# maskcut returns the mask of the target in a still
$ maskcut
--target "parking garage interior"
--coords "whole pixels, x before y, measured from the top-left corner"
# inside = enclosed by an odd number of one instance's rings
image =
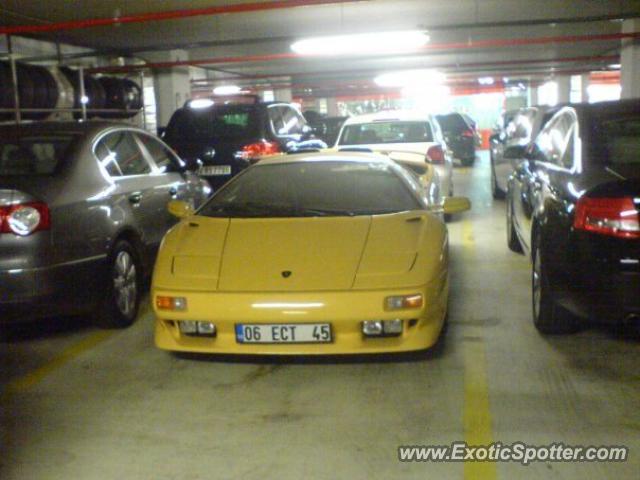
[[[446,216],[446,204],[435,213],[448,232],[448,298],[445,327],[431,348],[405,352],[388,338],[368,339],[364,324],[357,337],[392,347],[325,355],[320,348],[250,352],[251,347],[204,353],[190,347],[176,352],[157,343],[163,285],[151,277],[153,257],[138,283],[140,296],[135,318],[106,323],[95,311],[9,314],[8,308],[22,293],[16,285],[20,241],[45,232],[21,230],[12,205],[18,189],[0,151],[0,479],[384,479],[407,478],[478,479],[636,479],[640,462],[640,377],[638,373],[640,322],[640,173],[634,100],[640,98],[640,1],[544,0],[536,3],[517,0],[294,0],[157,2],[0,0],[0,131],[8,137],[43,122],[50,137],[59,124],[72,131],[129,130],[156,175],[164,173],[151,148],[168,143],[190,188],[215,196],[219,187],[208,175],[237,175],[236,166],[206,170],[206,156],[222,155],[218,144],[189,159],[190,149],[171,141],[177,112],[228,104],[279,106],[284,123],[300,114],[301,135],[255,139],[233,154],[248,171],[263,168],[260,155],[341,155],[341,142],[351,155],[393,155],[387,150],[344,142],[339,126],[359,125],[361,117],[398,121],[407,112],[421,112],[444,131],[437,151],[451,162],[451,188],[441,195],[469,198],[471,210]],[[595,152],[618,152],[626,163],[607,162],[606,185],[583,187],[576,181],[568,187],[589,198],[627,201],[615,227],[584,214],[582,225],[572,219],[590,203],[569,207],[570,229],[544,242],[544,222],[530,212],[532,227],[512,225],[521,201],[529,194],[519,180],[543,162],[524,152],[542,136],[512,145],[505,140],[518,134],[517,118],[525,118],[539,108],[541,136],[566,118],[574,119],[572,150],[586,165]],[[588,282],[587,298],[606,292],[608,303],[565,305],[559,293],[549,315],[560,325],[541,322],[542,257],[548,272],[564,269],[560,287],[583,281],[550,253],[575,237],[580,240],[567,257],[589,252],[582,260],[603,271],[606,258],[619,258],[623,269],[612,281]],[[514,458],[412,459],[404,449],[459,445],[507,450],[517,444],[538,452],[527,462]],[[260,246],[261,258],[234,259],[248,282],[259,286],[259,275],[270,263],[269,248]],[[453,115],[465,122],[462,131],[473,151],[471,157],[455,153],[445,117]],[[390,230],[381,265],[405,254],[405,230]],[[558,448],[601,449],[602,458],[555,458],[549,451]],[[556,177],[582,174],[578,160],[573,167],[544,169],[552,197]],[[118,237],[103,258],[138,247],[133,237]],[[504,185],[496,158],[516,145],[522,161],[505,161]],[[420,162],[431,165],[428,186],[439,182],[438,157],[423,153]],[[95,243],[96,231],[83,216],[79,243]],[[322,270],[342,269],[319,253],[315,277],[324,279]],[[195,271],[189,291],[197,291],[204,278],[196,259],[187,265]],[[33,194],[26,203],[43,223],[42,199]],[[617,237],[585,248],[581,234]],[[104,173],[107,167],[95,146],[110,134],[100,133],[92,147]],[[239,242],[238,252],[260,243],[261,237]],[[608,447],[622,449],[623,457],[606,457]],[[172,298],[171,308],[179,310],[182,297]],[[235,112],[229,121],[236,127],[241,115]],[[336,347],[341,331],[331,326]],[[51,225],[60,224],[51,205]]]

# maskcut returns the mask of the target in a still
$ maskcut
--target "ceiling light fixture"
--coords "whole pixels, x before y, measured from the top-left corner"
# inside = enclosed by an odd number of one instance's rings
[[[372,33],[319,37],[304,39],[291,44],[291,49],[296,53],[303,55],[331,56],[342,55],[380,54],[413,50],[425,45],[429,40],[429,36],[421,31],[396,31],[390,32]]]
[[[494,78],[492,77],[482,77],[478,78],[478,82],[480,85],[484,85],[486,86],[495,84],[494,83]]]
[[[407,70],[382,74],[376,77],[373,81],[380,87],[423,87],[430,86],[441,85],[445,82],[446,77],[443,73],[436,70],[428,69],[419,69],[415,70]]]
[[[222,85],[224,86],[219,86],[214,88],[213,90],[213,94],[216,95],[232,95],[237,94],[241,92],[241,88],[239,86],[231,85]]]

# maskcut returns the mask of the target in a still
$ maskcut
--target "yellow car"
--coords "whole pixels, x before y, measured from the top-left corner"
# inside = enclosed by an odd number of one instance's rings
[[[166,234],[160,249],[152,280],[152,301],[156,317],[155,338],[157,347],[173,351],[246,354],[347,354],[419,350],[431,347],[439,337],[447,313],[448,283],[448,236],[441,215],[466,210],[471,206],[467,198],[447,197],[441,204],[430,197],[429,189],[414,172],[381,155],[339,152],[298,154],[263,160],[236,176],[195,213],[185,202],[172,201],[168,209],[183,220]]]

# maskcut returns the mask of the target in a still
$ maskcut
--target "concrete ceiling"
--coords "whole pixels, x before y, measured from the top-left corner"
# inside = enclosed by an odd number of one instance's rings
[[[176,0],[84,0],[78,9],[78,2],[29,0],[0,0],[0,26],[43,26],[94,19],[111,19],[150,13],[200,9],[218,6],[243,5],[250,11],[238,13],[223,13],[140,23],[117,23],[113,25],[44,32],[24,32],[29,36],[93,48],[98,51],[152,61],[162,60],[164,50],[187,49],[190,60],[211,59],[201,65],[220,78],[244,78],[248,84],[275,75],[290,77],[300,84],[346,83],[373,77],[376,73],[398,69],[426,67],[439,68],[454,76],[517,75],[526,78],[550,74],[554,71],[585,71],[604,68],[616,61],[620,48],[620,39],[541,43],[534,38],[605,35],[621,33],[622,19],[640,17],[640,0],[537,0],[410,0],[312,1],[313,5],[304,5],[306,0],[294,0],[299,6],[292,7],[287,1],[229,2],[194,0],[187,2]],[[430,46],[419,51],[398,55],[351,58],[304,58],[280,55],[291,53],[290,42],[308,36],[399,30],[426,29],[431,37]],[[511,39],[532,39],[531,44],[512,44]]]

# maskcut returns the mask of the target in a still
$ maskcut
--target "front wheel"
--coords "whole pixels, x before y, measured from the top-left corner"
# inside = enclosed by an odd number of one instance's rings
[[[532,292],[532,305],[533,321],[534,325],[539,332],[545,334],[563,334],[572,333],[577,330],[577,323],[570,313],[558,306],[554,300],[546,266],[541,250],[539,236],[534,243],[532,255],[532,274],[531,278]]]
[[[120,240],[115,245],[109,258],[107,286],[104,298],[98,312],[98,324],[105,328],[124,328],[130,326],[135,320],[139,309],[141,285],[141,268],[137,253],[130,243],[124,240]]]

